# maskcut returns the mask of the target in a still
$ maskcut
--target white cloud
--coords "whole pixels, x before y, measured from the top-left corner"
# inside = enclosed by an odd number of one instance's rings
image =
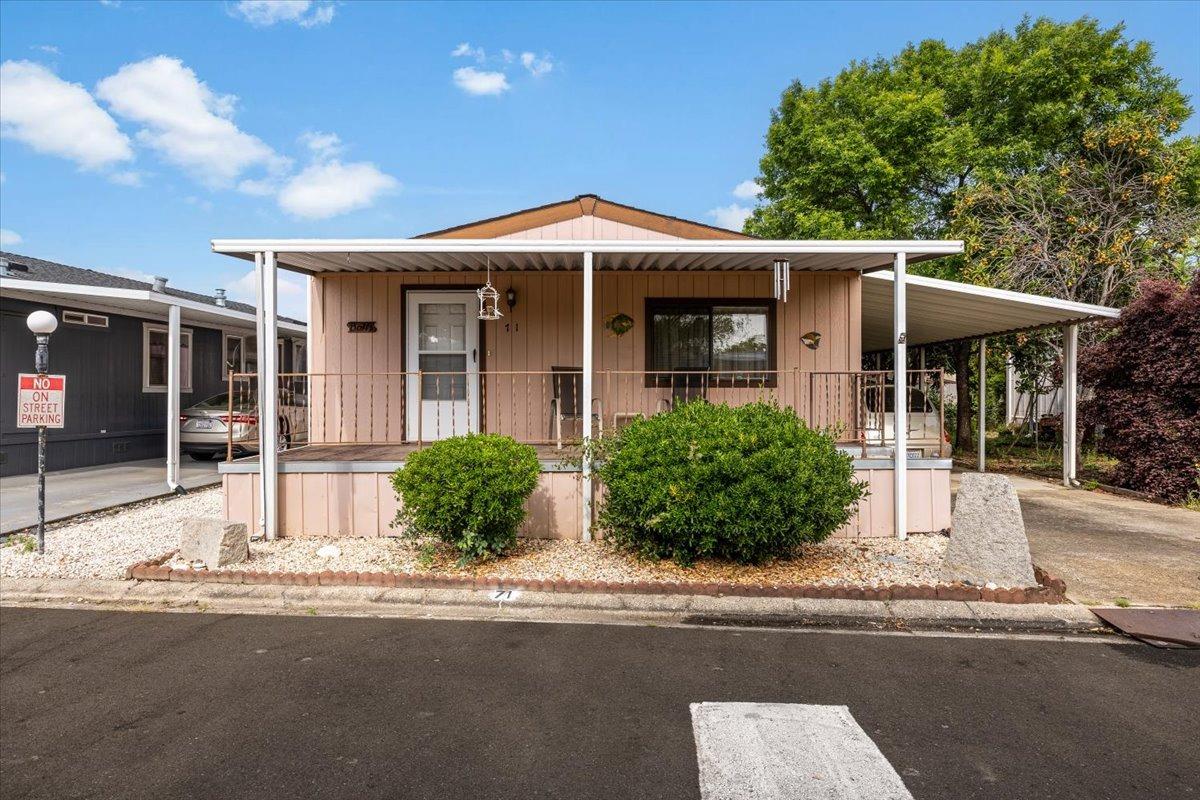
[[[53,55],[60,55],[61,53],[60,49],[56,46],[42,44],[44,45],[35,45],[30,48]]]
[[[116,8],[121,6],[121,0],[99,0],[99,3],[103,6],[111,8]]]
[[[467,57],[472,58],[481,63],[485,62],[487,57],[484,48],[480,47],[472,47],[468,42],[462,42],[449,53],[453,57]]]
[[[20,244],[23,240],[21,236],[15,232],[9,229],[0,229],[0,246],[12,246]]]
[[[138,142],[154,149],[166,160],[186,170],[208,186],[227,187],[247,169],[260,167],[275,173],[286,170],[288,162],[257,137],[242,131],[231,121],[237,99],[234,95],[217,95],[177,58],[158,56],[123,66],[117,73],[99,81],[96,94],[117,114],[145,125],[137,134]]]
[[[501,56],[505,63],[511,63],[515,60],[516,56],[511,50],[507,49],[502,49]]]
[[[373,164],[364,162],[344,164],[336,160],[314,163],[287,181],[279,192],[278,201],[281,208],[296,217],[307,219],[323,219],[371,206],[380,195],[399,188],[398,180],[382,172]]]
[[[328,133],[316,131],[309,131],[299,136],[299,141],[308,147],[316,160],[327,160],[339,154],[342,149],[342,144],[339,136],[335,133]]]
[[[471,67],[463,67],[454,71],[453,76],[454,83],[463,91],[472,95],[499,95],[511,88],[505,75],[501,72],[481,71]]]
[[[114,184],[131,187],[138,187],[142,186],[142,174],[134,170],[128,170],[111,173],[107,178]]]
[[[732,195],[740,199],[756,199],[763,191],[761,186],[755,180],[745,180],[740,183],[732,190]]]
[[[741,231],[746,221],[752,213],[752,209],[733,203],[728,206],[715,208],[709,211],[708,215],[713,217],[717,226],[725,229]]]
[[[81,85],[64,81],[44,66],[28,61],[8,61],[0,65],[0,135],[23,142],[39,152],[67,158],[86,169],[99,169],[134,158],[129,138],[119,130],[116,123]]]
[[[538,58],[533,52],[522,52],[520,56],[521,64],[535,77],[540,77],[552,71],[554,65],[551,58],[548,54]]]
[[[320,26],[331,22],[335,13],[335,5],[330,2],[312,2],[312,0],[241,0],[231,9],[233,14],[256,26],[265,27],[281,23],[293,23],[305,28]]]
[[[279,313],[284,316],[303,320],[307,318],[307,306],[308,278],[304,276],[297,276],[282,270],[278,273],[278,297]],[[253,305],[257,302],[255,272],[251,269],[239,278],[229,283],[225,286],[229,299]]]
[[[245,194],[253,196],[269,196],[275,194],[278,189],[279,180],[266,178],[264,179],[246,179],[239,182],[237,186],[238,191]]]

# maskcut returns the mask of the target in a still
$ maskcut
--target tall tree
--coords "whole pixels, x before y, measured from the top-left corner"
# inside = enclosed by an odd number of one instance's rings
[[[1184,282],[1194,265],[1200,229],[1200,208],[1195,176],[1200,153],[1193,138],[1167,143],[1157,134],[1157,124],[1132,113],[1121,120],[1085,132],[1077,152],[1052,158],[1045,168],[1016,177],[985,181],[964,192],[956,209],[953,232],[967,241],[966,278],[996,286],[1102,305],[1124,305],[1142,280],[1171,277]]]
[[[1012,31],[1000,30],[955,50],[937,39],[907,46],[896,56],[851,64],[837,75],[810,87],[796,81],[784,93],[769,125],[759,181],[765,202],[746,223],[747,232],[774,238],[931,238],[945,236],[965,190],[978,183],[1028,174],[1077,149],[1085,133],[1134,113],[1154,121],[1157,137],[1168,138],[1192,112],[1176,81],[1157,66],[1149,43],[1128,41],[1122,25],[1106,28],[1087,16],[1071,23],[1025,19]],[[958,380],[957,447],[970,447],[970,382]],[[966,259],[958,256],[915,267],[943,277],[962,278]],[[955,346],[952,358],[962,376],[969,374],[969,342]]]

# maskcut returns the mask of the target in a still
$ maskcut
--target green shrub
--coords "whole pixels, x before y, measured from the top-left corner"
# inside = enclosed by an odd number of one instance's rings
[[[854,480],[851,457],[839,452],[831,438],[809,429],[791,411],[761,402],[736,408],[697,401],[647,419],[638,419],[595,448],[596,470],[606,489],[599,522],[609,540],[618,546],[651,558],[670,558],[685,566],[702,557],[726,558],[741,563],[759,563],[771,557],[790,554],[802,543],[822,541],[850,519],[855,504],[865,495],[865,487]]]
[[[439,441],[409,456],[405,465],[393,474],[392,483],[403,505],[393,524],[407,527],[408,534],[414,537],[433,536],[457,549],[463,562],[503,553],[514,543],[518,529],[525,516],[524,504],[537,485],[540,467],[535,448],[518,443],[510,437],[493,434],[471,434]]]

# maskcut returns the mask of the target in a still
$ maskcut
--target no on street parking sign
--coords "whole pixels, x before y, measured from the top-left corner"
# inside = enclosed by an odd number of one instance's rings
[[[65,375],[44,375],[23,373],[18,375],[18,428],[34,428],[38,427],[57,428],[64,428],[65,390]]]

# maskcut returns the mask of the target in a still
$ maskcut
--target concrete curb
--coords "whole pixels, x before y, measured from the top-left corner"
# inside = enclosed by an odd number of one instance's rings
[[[858,600],[809,598],[554,592],[460,588],[395,588],[372,586],[305,586],[199,583],[171,581],[112,581],[45,579],[6,579],[0,587],[0,604],[10,606],[68,607],[304,615],[449,618],[641,624],[745,625],[790,628],[827,627],[881,630],[1017,631],[1068,634],[1103,632],[1103,625],[1085,607],[1066,604],[1026,604],[941,600]]]

